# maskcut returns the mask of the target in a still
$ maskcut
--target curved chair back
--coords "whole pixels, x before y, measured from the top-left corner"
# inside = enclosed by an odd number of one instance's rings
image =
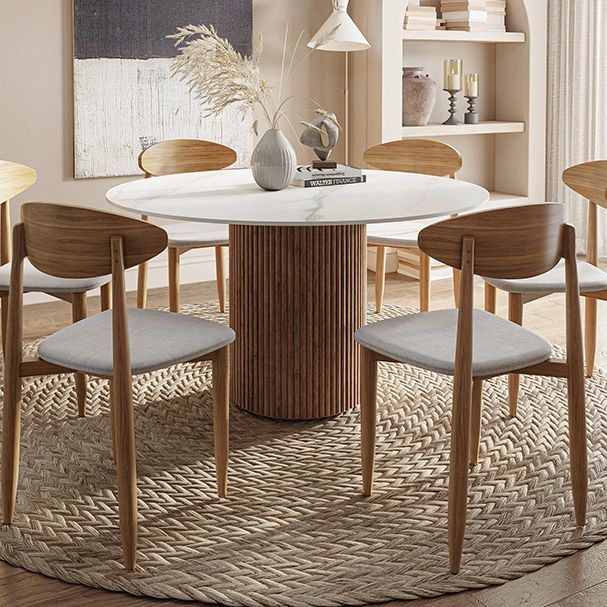
[[[453,218],[430,226],[421,231],[418,241],[420,248],[431,257],[455,268],[462,269],[462,249],[464,238],[469,237],[475,242],[473,255],[474,273],[485,277],[519,279],[536,276],[552,269],[563,256],[563,240],[564,208],[562,204],[549,203],[500,209]]]
[[[607,208],[607,160],[583,163],[566,169],[563,173],[563,181],[568,187],[592,202],[600,206]]]
[[[138,160],[140,168],[145,172],[146,177],[182,173],[216,170],[223,169],[235,163],[237,158],[236,152],[229,147],[213,142],[201,140],[169,140],[152,145],[141,153]]]
[[[444,143],[431,140],[424,140],[409,139],[394,141],[378,145],[368,149],[364,154],[365,162],[376,169],[407,172],[454,178],[462,166],[462,157],[456,149]]]
[[[123,265],[124,269],[135,266],[156,256],[167,247],[167,235],[165,230],[152,224],[132,218],[87,208],[45,203],[25,203],[22,208],[22,219],[25,253],[33,265],[42,272],[62,278],[83,278],[101,276],[112,273],[113,268],[112,241],[116,237],[122,239]]]
[[[11,256],[10,231],[10,214],[9,203],[10,199],[25,191],[35,183],[37,179],[37,175],[35,170],[25,165],[9,161],[0,160],[0,266],[10,262]]]
[[[0,202],[5,202],[26,190],[36,182],[37,176],[36,171],[28,166],[13,162],[0,160]]]

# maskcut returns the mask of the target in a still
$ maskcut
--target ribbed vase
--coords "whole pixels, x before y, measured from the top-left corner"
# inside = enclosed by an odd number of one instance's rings
[[[251,159],[252,170],[255,181],[261,188],[271,191],[282,190],[290,185],[295,175],[297,162],[295,150],[280,129],[269,129],[263,136],[254,150]]]

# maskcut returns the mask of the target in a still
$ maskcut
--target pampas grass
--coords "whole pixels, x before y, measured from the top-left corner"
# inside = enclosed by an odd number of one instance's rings
[[[172,74],[186,83],[192,93],[206,108],[206,117],[219,116],[229,105],[237,105],[244,121],[258,107],[270,128],[275,130],[284,117],[289,123],[286,107],[292,96],[284,97],[283,90],[316,48],[320,47],[333,38],[338,27],[329,32],[308,52],[296,63],[304,32],[300,33],[292,50],[288,67],[287,58],[289,51],[289,28],[287,24],[285,31],[278,96],[274,99],[274,91],[260,70],[260,61],[263,51],[263,39],[261,35],[254,46],[252,57],[243,56],[235,50],[228,40],[220,37],[213,25],[189,25],[180,28],[166,38],[174,40],[180,54],[172,62]],[[257,135],[259,126],[256,120],[251,126]],[[320,108],[317,113],[326,112]]]

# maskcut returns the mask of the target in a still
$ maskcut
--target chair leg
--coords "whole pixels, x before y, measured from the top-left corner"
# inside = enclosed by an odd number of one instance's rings
[[[574,505],[577,525],[583,526],[586,522],[587,495],[588,483],[588,472],[586,426],[585,393],[583,366],[580,361],[578,372],[573,364],[568,382],[568,416],[570,451],[570,465]]]
[[[520,375],[511,373],[508,377],[508,392],[509,414],[511,418],[515,418],[517,414],[518,403],[520,383]],[[509,320],[519,325],[523,325],[523,295],[518,293],[509,293]]]
[[[427,254],[420,250],[419,254],[420,272],[420,311],[425,312],[429,310],[430,304],[430,279],[431,275],[430,258]]]
[[[480,442],[480,438],[482,419],[482,401],[483,379],[474,379],[473,386],[471,408],[470,437],[470,465],[473,466],[478,463]]]
[[[467,390],[463,388],[454,392],[452,420],[449,478],[448,523],[450,570],[453,575],[459,573],[464,540],[468,497],[468,477],[470,446],[470,418],[471,392],[469,385]]]
[[[137,307],[141,309],[146,308],[147,302],[147,291],[148,269],[148,262],[144,262],[138,266],[137,300]]]
[[[377,248],[375,282],[375,287],[376,313],[380,313],[382,309],[385,289],[386,259],[386,247],[382,246],[377,246]]]
[[[215,460],[216,466],[217,488],[219,497],[226,497],[227,493],[228,467],[229,443],[229,369],[228,362],[229,348],[225,347],[215,353],[213,357],[213,389],[214,433]]]
[[[177,248],[173,247],[169,247],[168,251],[169,269],[169,302],[170,312],[179,313],[180,301],[179,302],[180,277],[179,252]]]
[[[117,382],[114,376],[111,406],[114,429],[114,438],[118,484],[119,517],[126,571],[133,571],[135,567],[137,540],[137,498],[136,475],[136,460],[133,405],[130,380]]]
[[[454,299],[455,307],[459,309],[460,295],[460,279],[461,271],[454,268],[453,271],[453,283]]]
[[[79,417],[85,417],[86,413],[86,405],[87,387],[88,379],[86,374],[82,373],[77,373],[75,376],[76,392],[77,396],[78,412]],[[84,319],[87,315],[87,304],[86,293],[74,293],[72,296],[72,318],[74,323]]]
[[[2,336],[2,349],[4,354],[6,347],[6,338],[8,319],[8,303],[9,299],[8,294],[0,296],[0,301],[1,324]]]
[[[586,372],[586,376],[590,378],[593,374],[595,362],[597,337],[597,313],[598,299],[587,297],[585,299],[585,350]]]
[[[100,305],[101,311],[106,311],[111,309],[112,287],[111,282],[100,287]]]
[[[362,463],[363,495],[368,496],[372,495],[374,469],[376,429],[377,364],[374,353],[365,347],[361,347],[361,365],[360,369],[361,379],[361,451]]]
[[[485,282],[484,288],[485,298],[485,311],[490,312],[488,313],[496,314],[496,301],[497,291],[496,287]]]
[[[19,375],[17,366],[12,367],[6,366],[5,373],[3,419],[2,454],[2,498],[3,524],[8,525],[12,523],[14,513],[19,467],[20,435],[21,400],[21,379]]]
[[[226,293],[226,283],[224,265],[225,265],[224,252],[224,247],[220,246],[216,246],[215,249],[216,273],[216,282],[220,312],[225,312]]]

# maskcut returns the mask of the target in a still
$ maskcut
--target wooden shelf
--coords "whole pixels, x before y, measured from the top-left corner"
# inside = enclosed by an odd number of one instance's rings
[[[444,30],[430,30],[426,31],[414,30],[403,30],[403,40],[408,41],[427,41],[458,42],[491,43],[523,43],[527,40],[525,33],[511,32],[468,32]]]
[[[487,121],[474,125],[469,125],[465,124],[457,125],[430,124],[426,126],[414,126],[402,127],[402,138],[425,137],[438,137],[462,135],[483,135],[513,133],[523,133],[525,130],[525,123],[521,122],[493,121]]]

